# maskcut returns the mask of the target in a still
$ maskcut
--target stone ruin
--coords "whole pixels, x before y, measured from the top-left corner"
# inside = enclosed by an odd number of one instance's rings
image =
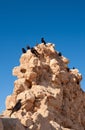
[[[39,54],[39,56],[34,55],[29,48],[26,53],[22,53],[20,60],[20,65],[14,68],[13,71],[13,76],[17,76],[17,80],[14,82],[14,86],[13,93],[6,98],[6,109],[3,113],[0,118],[0,130],[85,130],[85,92],[81,89],[80,82],[82,80],[82,76],[76,68],[70,69],[68,67],[69,60],[62,55],[59,55],[59,52],[55,50],[54,45],[54,44],[49,43],[45,44],[41,43],[34,47]],[[15,111],[10,117],[11,110],[13,106],[15,106],[16,102],[20,99],[21,99],[21,103],[22,105],[20,109],[21,110]]]

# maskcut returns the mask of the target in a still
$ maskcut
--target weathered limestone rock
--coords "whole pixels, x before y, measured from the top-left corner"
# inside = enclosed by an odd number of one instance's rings
[[[14,94],[7,96],[6,103],[6,109],[10,109],[11,108],[15,105],[16,101],[16,95]]]
[[[39,54],[38,58],[29,50],[24,54],[21,55],[20,62],[20,66],[14,68],[13,71],[13,75],[18,77],[16,78],[18,78],[14,83],[14,85],[13,94],[7,97],[6,102],[6,109],[3,113],[3,116],[8,117],[7,121],[9,120],[8,124],[12,123],[12,128],[13,126],[15,127],[17,123],[17,121],[15,118],[18,118],[21,123],[24,127],[24,129],[20,127],[16,129],[19,130],[49,130],[85,130],[85,92],[81,89],[80,82],[82,80],[82,76],[79,72],[78,69],[69,69],[68,66],[69,60],[63,56],[59,56],[58,52],[54,50],[54,45],[50,43],[49,43],[45,45],[43,43],[36,46],[35,47],[35,48]],[[21,103],[22,105],[20,109],[21,110],[16,111],[10,116],[11,110],[19,99],[21,99]],[[3,130],[3,125],[0,124],[0,126]],[[7,124],[4,126],[9,127]],[[13,124],[13,118],[15,121]],[[2,123],[3,119],[5,124],[5,121],[3,118]],[[11,130],[15,130],[15,128],[13,129]]]
[[[25,79],[26,78],[21,78],[19,79],[14,82],[14,87],[15,85],[14,89],[14,93],[17,94],[18,94],[24,91],[29,89],[31,86],[31,82],[30,81]]]

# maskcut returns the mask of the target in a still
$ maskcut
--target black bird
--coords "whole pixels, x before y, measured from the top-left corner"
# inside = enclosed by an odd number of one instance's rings
[[[46,43],[44,39],[45,38],[41,38],[41,42],[45,44],[46,46]]]
[[[22,49],[22,52],[25,53],[26,53],[26,51],[23,47]]]
[[[75,69],[75,67],[71,68],[74,69]]]
[[[60,52],[57,53],[59,54],[57,55],[62,56],[62,53]]]
[[[30,48],[31,47],[27,45],[26,47],[28,51]]]
[[[14,112],[19,110],[20,109],[22,104],[21,103],[21,99],[18,100],[18,101],[12,109],[11,113],[10,114],[11,117],[12,113],[14,113]]]
[[[35,54],[38,58],[39,54],[36,49],[32,47],[31,50],[32,53]]]

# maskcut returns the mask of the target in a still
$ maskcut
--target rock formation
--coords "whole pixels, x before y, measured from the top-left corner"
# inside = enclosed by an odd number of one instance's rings
[[[20,65],[14,68],[13,71],[13,75],[18,77],[16,78],[18,78],[14,83],[14,89],[12,95],[9,95],[6,99],[6,109],[3,113],[3,118],[1,118],[2,122],[0,123],[3,124],[4,117],[6,117],[10,120],[15,119],[13,118],[18,118],[19,120],[26,130],[85,130],[85,91],[84,93],[80,86],[80,81],[82,80],[82,76],[79,72],[78,69],[68,69],[68,66],[69,60],[62,55],[61,57],[58,52],[54,49],[54,45],[50,43],[48,43],[45,45],[42,43],[34,47],[39,54],[37,58],[30,50],[30,49],[25,53],[22,54],[20,60]],[[16,103],[20,98],[21,100],[22,105],[20,109],[21,110],[16,111],[10,116],[11,110]]]

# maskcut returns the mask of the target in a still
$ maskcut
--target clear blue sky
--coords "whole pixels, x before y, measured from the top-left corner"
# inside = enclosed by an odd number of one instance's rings
[[[83,79],[81,83],[81,87],[85,90],[85,38],[85,0],[34,0],[0,0],[0,112],[4,110],[5,108],[5,101],[6,97],[12,93],[14,85],[14,81],[17,77],[12,76],[12,70],[14,67],[19,65],[19,59],[22,53],[21,48],[26,46],[28,44],[31,46],[35,45],[36,42],[40,43],[41,36],[45,38],[47,42],[50,42],[55,43],[56,47],[57,50],[62,52],[64,56],[70,59],[70,62],[69,67],[73,67],[73,66],[79,69],[80,73],[82,73],[83,77]]]

